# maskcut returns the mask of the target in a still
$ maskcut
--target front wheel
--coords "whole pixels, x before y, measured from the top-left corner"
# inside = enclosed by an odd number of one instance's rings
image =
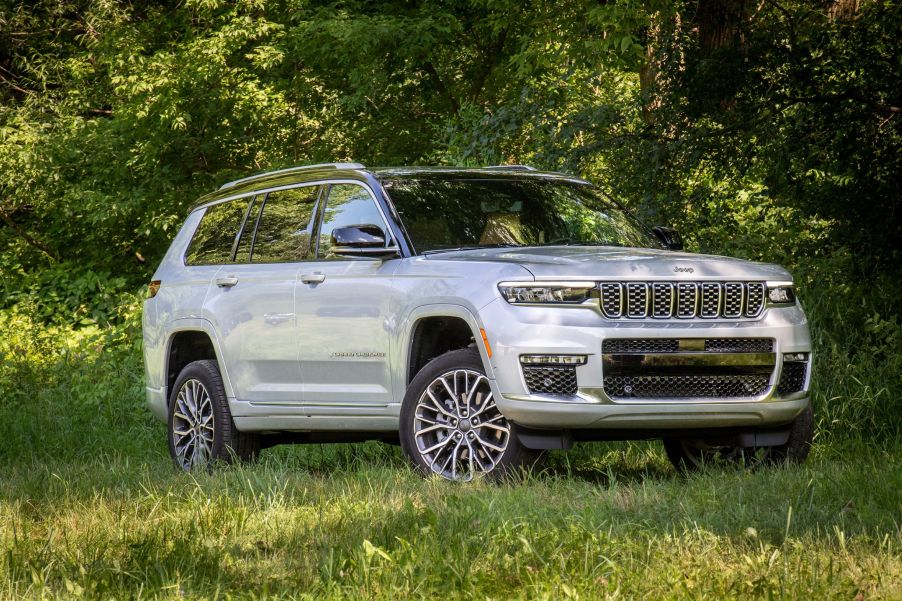
[[[802,464],[807,457],[812,444],[814,432],[813,412],[810,402],[804,411],[792,422],[789,437],[785,444],[771,447],[743,447],[724,445],[712,445],[701,439],[664,439],[664,447],[669,460],[679,471],[686,472],[697,470],[704,466],[731,465],[740,465],[751,468],[768,465]]]
[[[516,426],[510,423],[498,410],[478,352],[474,349],[449,351],[427,364],[414,378],[408,388],[401,408],[400,435],[402,450],[418,471],[425,475],[433,473],[450,480],[469,481],[481,473],[495,479],[512,472],[528,464],[534,454],[522,445],[516,435]]]

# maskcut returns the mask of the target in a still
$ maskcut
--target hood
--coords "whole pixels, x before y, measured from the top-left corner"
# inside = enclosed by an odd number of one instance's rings
[[[425,256],[430,260],[439,260],[512,263],[522,266],[533,274],[537,280],[572,279],[598,279],[617,278],[637,280],[667,279],[691,281],[708,279],[713,280],[792,280],[790,272],[779,266],[720,256],[688,253],[658,249],[582,246],[549,246],[547,247],[491,248],[444,252]]]

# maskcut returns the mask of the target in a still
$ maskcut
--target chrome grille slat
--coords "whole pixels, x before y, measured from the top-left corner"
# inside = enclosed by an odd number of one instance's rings
[[[645,318],[648,313],[648,306],[649,288],[647,283],[641,283],[631,282],[626,284],[626,316],[630,318]]]
[[[652,316],[655,318],[671,318],[673,311],[673,285],[670,283],[653,283],[651,286],[652,298],[651,302],[652,310]]]
[[[728,282],[723,285],[723,294],[724,296],[722,313],[724,317],[734,318],[742,316],[743,308],[744,287],[742,283],[734,282]]]
[[[684,282],[677,284],[678,294],[678,302],[677,317],[682,318],[693,318],[697,315],[698,293],[698,288],[697,284]]]
[[[706,282],[701,284],[701,303],[700,316],[703,318],[715,318],[719,316],[721,304],[721,285],[717,283]]]
[[[600,285],[601,297],[601,307],[606,317],[611,318],[618,318],[622,316],[623,312],[623,300],[622,285],[619,283],[603,283]]]
[[[719,319],[755,318],[760,316],[765,307],[766,287],[763,282],[739,282],[735,281],[719,282],[674,282],[652,281],[643,282],[630,281],[626,282],[603,282],[599,283],[601,310],[605,317],[611,319],[627,318],[632,319]]]
[[[746,317],[756,317],[760,314],[764,307],[765,289],[765,284],[760,282],[752,282],[747,284],[746,289]]]

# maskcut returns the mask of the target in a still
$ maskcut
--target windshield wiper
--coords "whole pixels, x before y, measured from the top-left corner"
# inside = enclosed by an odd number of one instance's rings
[[[611,243],[575,241],[554,241],[556,242],[545,243],[536,245],[545,247],[550,246],[582,246],[599,247],[603,246],[614,247],[625,247],[625,245],[617,243]]]

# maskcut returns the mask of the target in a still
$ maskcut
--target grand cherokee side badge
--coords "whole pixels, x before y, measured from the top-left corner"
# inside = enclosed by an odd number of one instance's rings
[[[330,358],[337,359],[365,359],[384,358],[387,353],[382,352],[352,351],[350,352],[334,352],[330,354]]]

